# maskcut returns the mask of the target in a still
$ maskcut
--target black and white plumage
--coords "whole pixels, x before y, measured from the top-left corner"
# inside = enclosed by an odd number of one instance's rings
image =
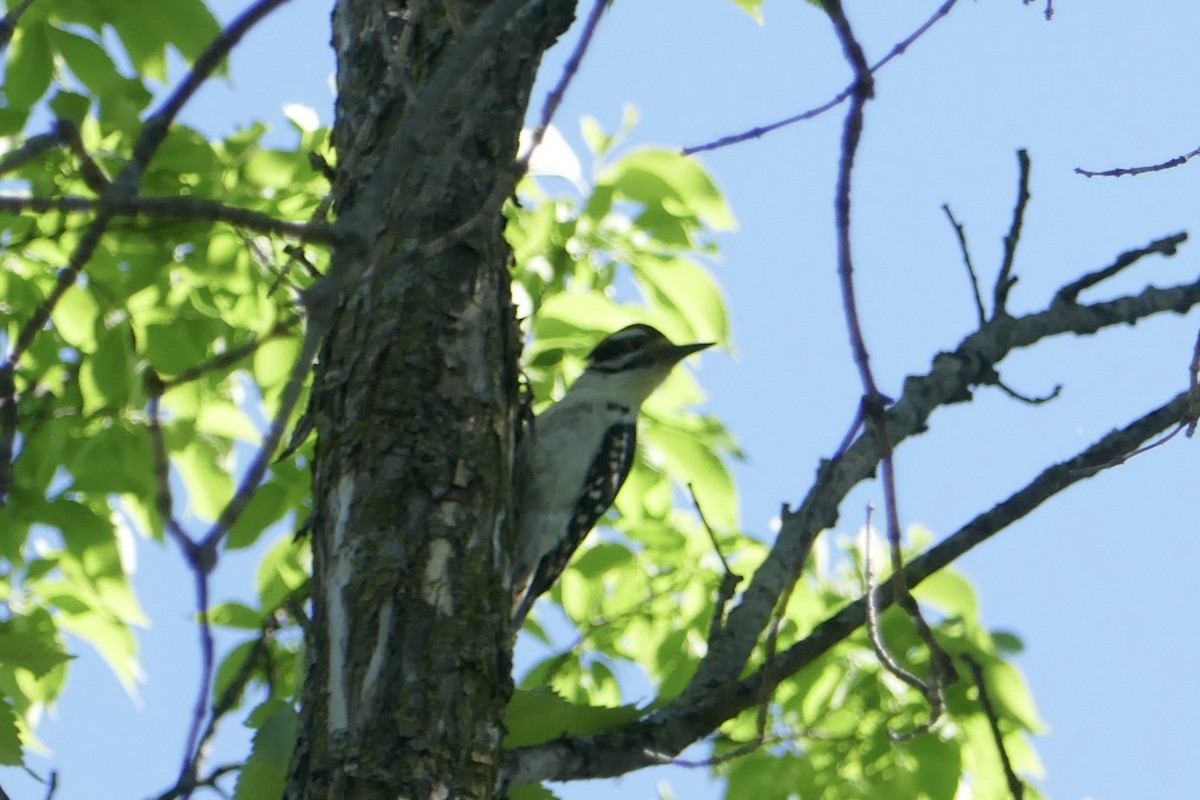
[[[536,417],[518,452],[518,467],[521,471],[520,530],[514,561],[514,620],[518,628],[537,598],[555,584],[575,550],[614,501],[636,457],[636,422],[641,405],[684,357],[712,345],[708,343],[675,345],[654,327],[638,324],[621,329],[602,340],[589,355],[587,368],[560,401]]]

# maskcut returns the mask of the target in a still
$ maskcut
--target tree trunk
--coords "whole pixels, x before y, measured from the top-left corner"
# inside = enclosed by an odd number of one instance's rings
[[[477,214],[500,181],[510,181],[517,139],[540,56],[570,24],[575,0],[527,2],[340,0],[333,14],[338,94],[334,139],[338,158],[335,204],[339,224],[369,243],[364,250],[338,249],[330,274],[355,276],[341,285],[314,380],[311,411],[319,436],[313,473],[313,610],[301,724],[287,798],[467,798],[496,796],[503,735],[503,712],[511,692],[510,589],[505,585],[511,532],[510,478],[518,405],[517,370],[520,340],[511,305],[507,249],[500,213]],[[465,235],[446,233],[477,219]]]

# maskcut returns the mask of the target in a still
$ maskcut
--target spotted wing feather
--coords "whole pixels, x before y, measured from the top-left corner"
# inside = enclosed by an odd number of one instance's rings
[[[519,601],[515,617],[518,628],[535,600],[554,585],[577,548],[614,501],[632,466],[636,455],[636,423],[630,422],[613,426],[606,432],[600,448],[589,469],[581,496],[569,523],[567,535],[556,548],[547,553],[536,566],[527,589]]]

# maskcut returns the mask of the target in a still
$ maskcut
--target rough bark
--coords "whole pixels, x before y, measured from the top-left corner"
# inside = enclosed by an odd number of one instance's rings
[[[511,691],[510,601],[506,575],[511,460],[516,427],[518,335],[512,310],[502,216],[493,212],[431,255],[418,248],[474,218],[499,181],[506,180],[540,56],[570,23],[575,2],[395,2],[340,0],[333,14],[338,93],[334,138],[339,160],[334,202],[339,224],[370,244],[362,251],[339,250],[330,272],[344,279],[325,314],[329,330],[314,380],[312,412],[319,436],[314,471],[312,623],[300,735],[287,791],[288,798],[486,797],[495,795],[503,734],[502,715]]]

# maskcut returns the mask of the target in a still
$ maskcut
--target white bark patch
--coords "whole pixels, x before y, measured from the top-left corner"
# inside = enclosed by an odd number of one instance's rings
[[[452,551],[448,540],[438,538],[432,541],[430,547],[430,553],[423,576],[423,598],[442,615],[449,616],[453,615],[454,611],[448,575],[448,567]]]
[[[380,677],[388,652],[390,640],[390,632],[394,609],[394,599],[389,597],[380,607],[376,643],[369,660],[361,691],[361,700],[360,707],[369,711],[374,708],[380,682]]]
[[[506,523],[506,514],[502,512],[497,515],[493,530],[492,540],[493,558],[496,563],[510,563],[506,561],[502,561],[503,551],[503,540]],[[512,570],[508,568],[505,572],[504,577],[506,588],[511,588],[512,574]]]
[[[352,556],[346,544],[350,510],[355,491],[354,479],[346,474],[339,482],[330,503],[336,511],[332,537],[333,545],[329,554],[329,567],[325,586],[329,647],[329,727],[331,733],[343,732],[349,729],[349,705],[347,700],[349,677],[346,673],[349,642],[350,620],[343,592],[350,582],[352,571]]]

